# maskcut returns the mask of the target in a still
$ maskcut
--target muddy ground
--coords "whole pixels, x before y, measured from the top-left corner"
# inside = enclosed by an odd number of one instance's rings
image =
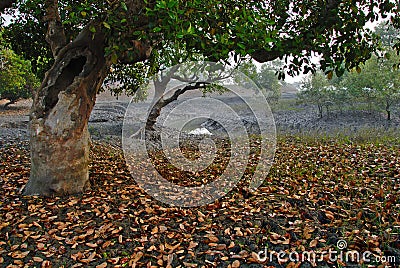
[[[344,111],[334,111],[327,115],[325,113],[323,118],[319,118],[315,107],[311,105],[298,104],[295,100],[295,94],[283,94],[283,98],[276,104],[271,105],[278,135],[287,134],[331,135],[334,136],[339,134],[346,135],[354,135],[355,133],[373,131],[382,134],[386,132],[391,133],[400,133],[400,111],[395,109],[392,114],[392,121],[385,120],[386,114],[383,112],[372,112],[356,110]],[[126,96],[120,96],[118,99],[107,92],[99,95],[97,102],[90,119],[89,128],[93,140],[98,140],[116,143],[120,142],[123,121],[126,109],[129,104],[130,98]],[[6,100],[0,101],[0,146],[4,146],[12,142],[28,139],[28,133],[27,128],[29,120],[29,112],[31,104],[31,100],[22,100],[12,105],[5,107]],[[244,113],[243,117],[247,124],[254,124],[248,119]],[[210,129],[212,133],[219,135],[215,128]]]

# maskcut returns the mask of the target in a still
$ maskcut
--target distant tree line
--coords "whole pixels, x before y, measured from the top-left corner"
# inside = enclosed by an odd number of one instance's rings
[[[317,107],[319,117],[323,117],[325,110],[328,115],[332,109],[338,109],[342,111],[347,108],[353,109],[363,104],[365,108],[370,112],[374,110],[385,111],[387,120],[392,119],[392,111],[395,106],[399,104],[400,98],[400,72],[399,68],[400,56],[391,48],[391,44],[400,37],[400,33],[391,28],[387,28],[384,24],[380,24],[376,29],[376,34],[382,35],[382,48],[379,55],[374,55],[361,67],[356,68],[340,77],[326,75],[322,72],[318,72],[304,79],[298,97],[301,102],[313,104]]]
[[[279,69],[281,68],[282,62],[278,60],[262,64],[258,69],[254,62],[250,60],[244,62],[240,64],[238,70],[249,78],[248,82],[254,82],[269,102],[277,102],[281,96],[282,81],[279,81],[278,77]],[[240,81],[241,83],[245,82],[244,85],[246,85],[246,81]]]

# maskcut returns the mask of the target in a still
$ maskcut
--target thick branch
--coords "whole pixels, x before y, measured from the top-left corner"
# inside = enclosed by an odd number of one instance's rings
[[[180,96],[186,92],[191,90],[200,89],[206,88],[209,84],[209,83],[200,82],[196,82],[196,83],[188,85],[182,88],[178,89],[169,97],[165,99],[162,97],[155,103],[150,112],[148,116],[145,128],[148,130],[154,130],[154,126],[156,122],[158,117],[160,116],[162,108],[166,107],[169,104],[177,100],[179,96]],[[160,89],[161,91],[165,91],[165,89]]]
[[[1,1],[0,2],[0,13],[5,12],[3,11],[7,8],[10,8],[15,1],[16,0],[3,0]]]
[[[55,58],[60,50],[60,49],[66,45],[66,38],[63,25],[62,24],[58,9],[58,0],[47,0],[45,4],[46,4],[46,14],[45,19],[48,23],[48,30],[46,36],[46,40],[51,47],[53,55]]]
[[[177,100],[179,96],[188,91],[198,89],[202,89],[207,87],[209,83],[200,82],[196,82],[195,84],[188,85],[180,89],[176,90],[172,96],[164,100],[163,101],[164,105],[162,106],[164,107],[172,102]]]
[[[255,60],[259,62],[265,62],[272,61],[278,58],[283,54],[278,52],[280,51],[270,51],[262,50],[258,50],[252,54],[251,57]]]
[[[149,42],[133,40],[132,42],[131,40],[132,46],[132,47],[124,52],[118,59],[120,63],[125,64],[132,64],[149,59],[149,58],[151,54],[152,48],[149,43]]]

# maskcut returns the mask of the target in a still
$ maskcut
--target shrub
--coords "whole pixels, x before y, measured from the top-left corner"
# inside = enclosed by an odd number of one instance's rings
[[[0,99],[6,99],[10,101],[6,105],[11,104],[22,98],[28,98],[32,96],[32,92],[39,84],[38,80],[32,72],[31,67],[31,63],[20,56],[14,53],[10,48],[0,47]]]

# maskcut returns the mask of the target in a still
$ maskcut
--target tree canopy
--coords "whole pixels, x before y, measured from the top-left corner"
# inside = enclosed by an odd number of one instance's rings
[[[133,65],[138,71],[134,72],[126,68],[127,64],[133,63],[137,53],[144,46],[151,47],[152,52],[147,61],[152,68],[178,62],[200,55],[206,59],[215,61],[228,59],[234,51],[237,57],[251,56],[259,62],[265,62],[280,58],[285,60],[284,71],[291,75],[314,72],[318,67],[309,60],[315,54],[321,56],[320,68],[331,76],[335,72],[340,75],[370,58],[372,53],[379,45],[378,36],[364,27],[367,22],[377,21],[381,17],[389,17],[391,27],[399,28],[400,24],[398,2],[389,0],[369,1],[363,0],[355,1],[325,0],[303,1],[227,1],[183,1],[173,0],[151,1],[101,1],[97,0],[77,1],[31,1],[19,0],[14,2],[14,9],[9,9],[7,13],[14,17],[6,32],[7,37],[13,44],[13,50],[31,60],[35,72],[43,76],[53,62],[50,48],[45,39],[47,28],[52,22],[63,30],[61,39],[72,40],[85,28],[97,35],[100,31],[106,35],[107,44],[104,51],[112,60],[115,66],[112,74],[120,80],[122,76],[117,74],[129,74],[134,77],[138,73],[142,76],[150,71],[142,65]],[[128,80],[125,75],[125,82],[131,86],[139,79]],[[391,45],[399,50],[399,39]]]

